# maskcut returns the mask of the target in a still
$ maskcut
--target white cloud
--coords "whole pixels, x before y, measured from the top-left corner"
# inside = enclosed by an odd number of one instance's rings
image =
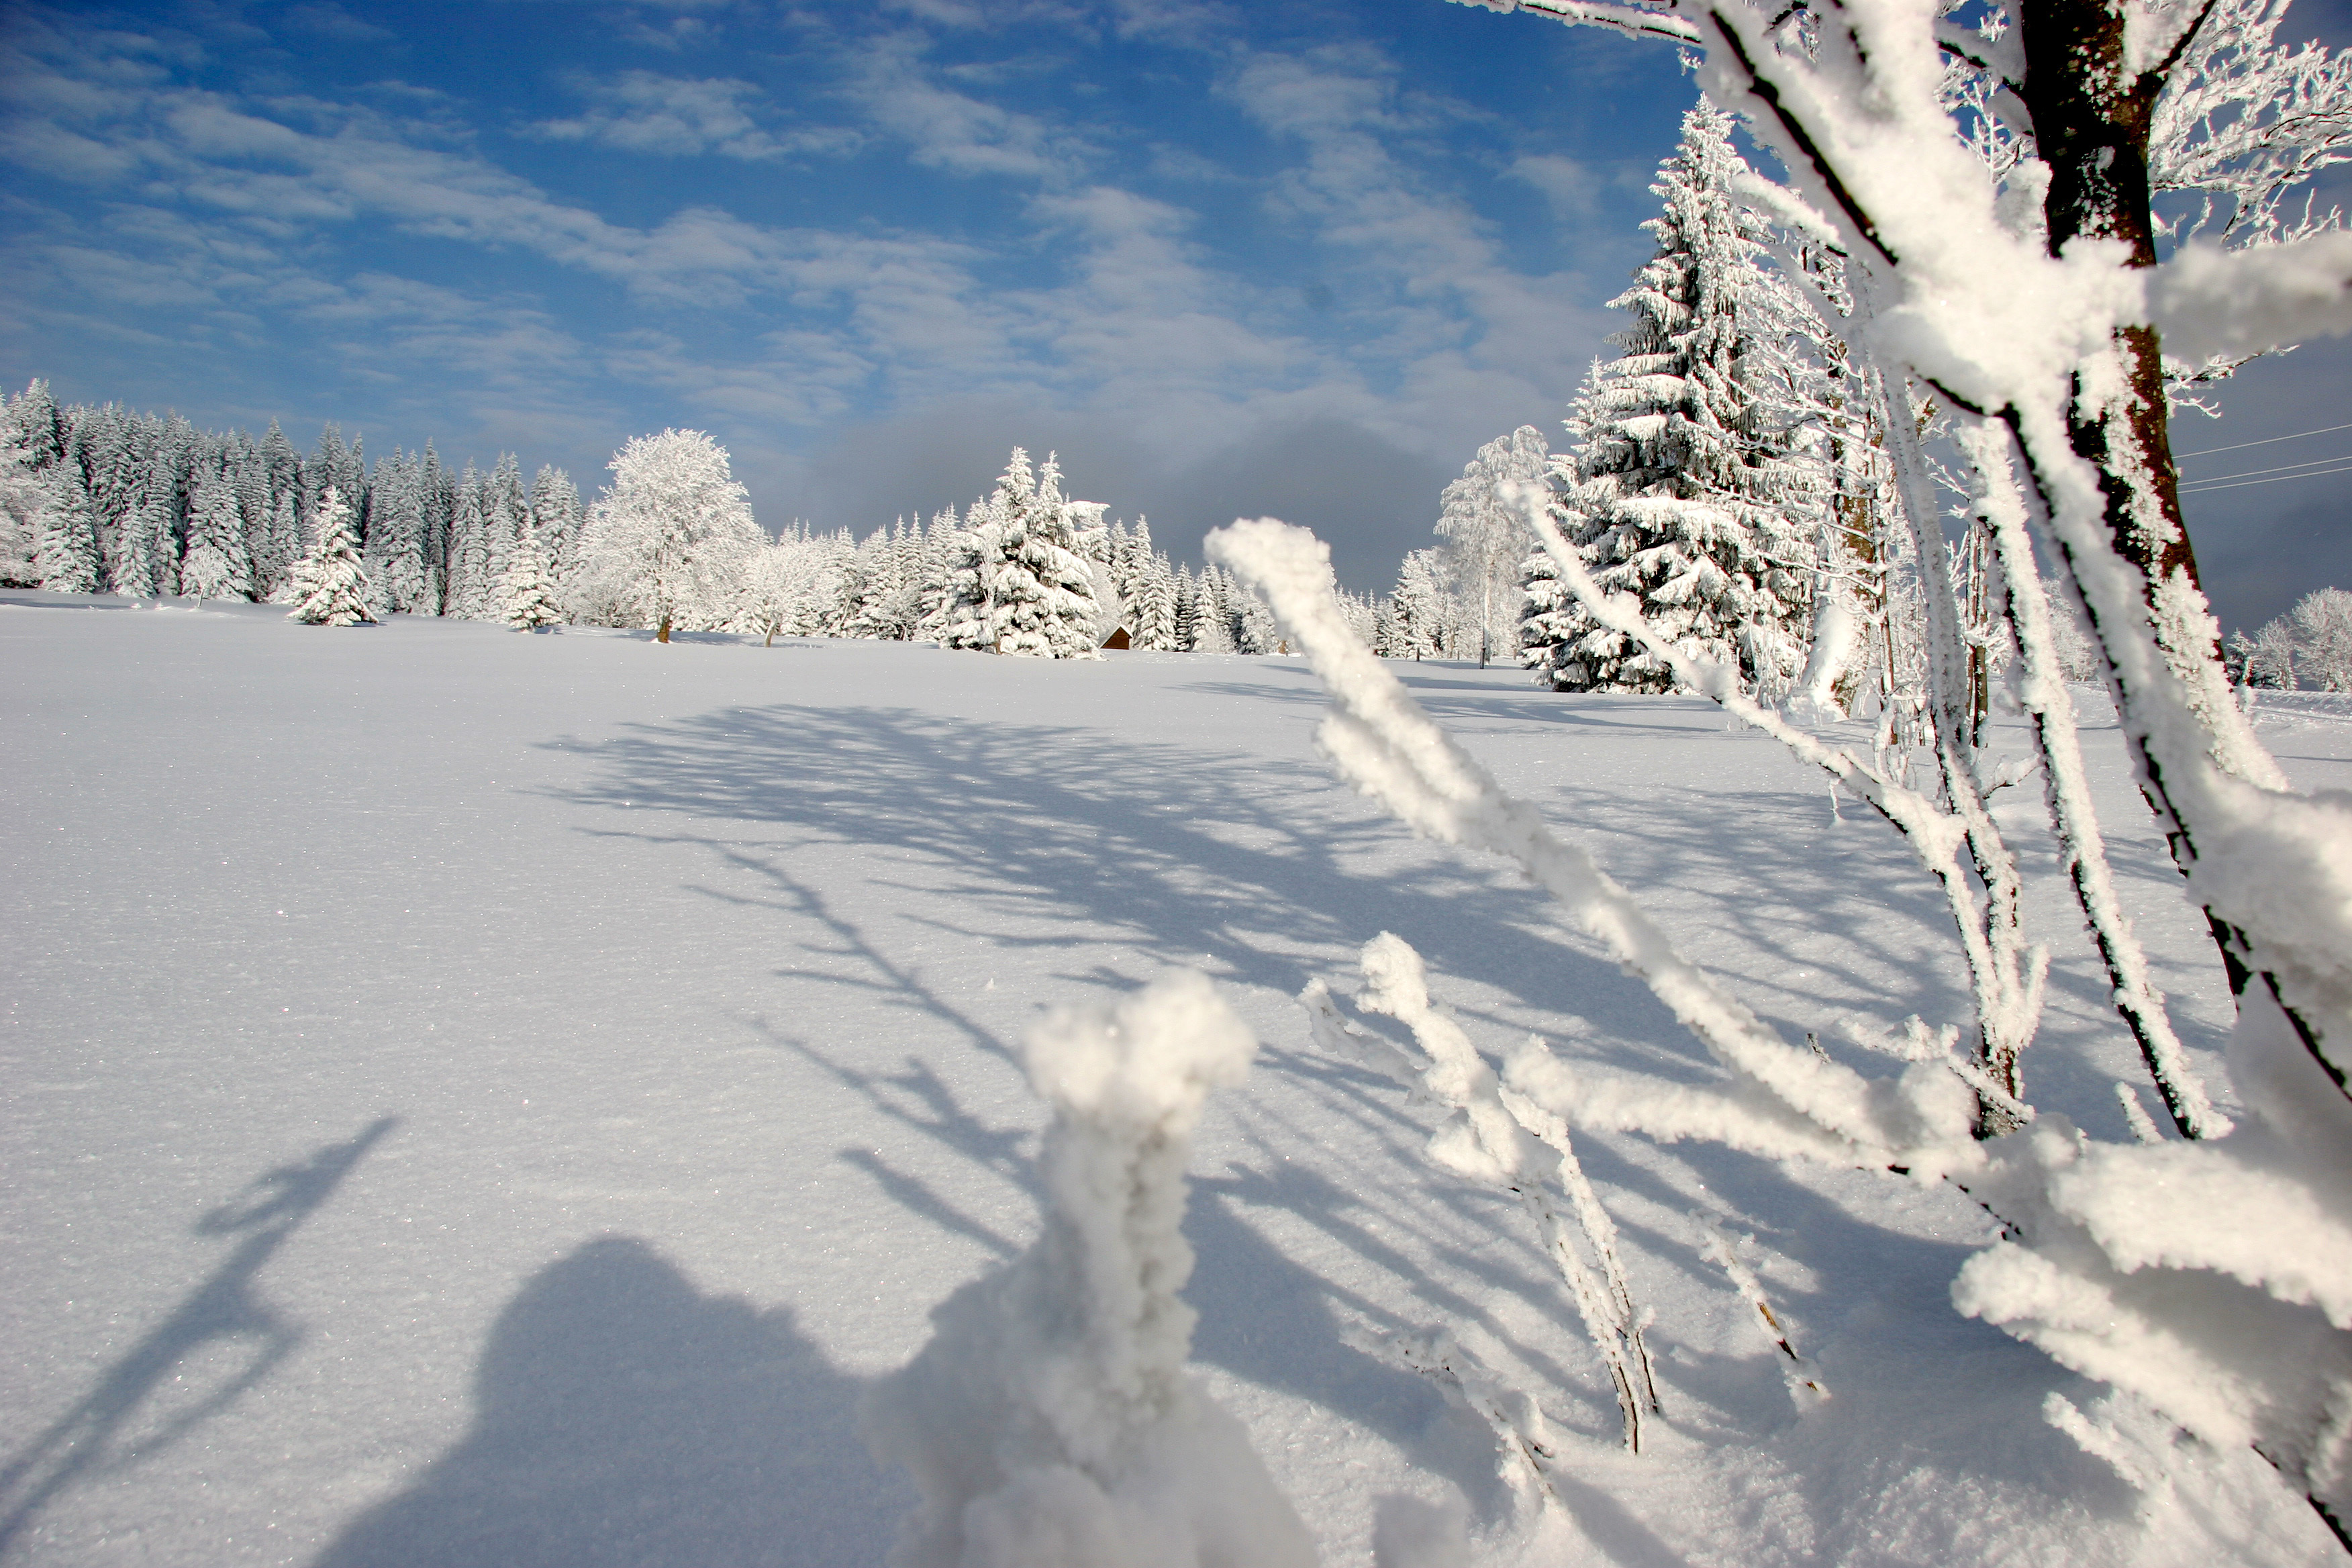
[[[1037,116],[993,104],[948,86],[925,60],[927,39],[915,32],[883,35],[857,50],[850,91],[877,129],[906,143],[915,162],[964,174],[1004,175],[1040,180],[1072,178],[1094,155],[1084,139]]]
[[[530,130],[551,141],[591,141],[628,151],[666,155],[693,155],[709,153],[748,161],[776,160],[806,153],[852,151],[859,139],[854,132],[838,128],[805,128],[777,135],[756,123],[746,103],[761,97],[753,83],[736,79],[690,79],[634,69],[609,82],[589,84],[586,91],[594,101],[589,110],[577,118],[536,121]]]
[[[1510,175],[1541,192],[1557,216],[1564,219],[1585,217],[1595,212],[1602,183],[1591,168],[1572,158],[1556,154],[1529,154],[1517,158],[1509,168]]]

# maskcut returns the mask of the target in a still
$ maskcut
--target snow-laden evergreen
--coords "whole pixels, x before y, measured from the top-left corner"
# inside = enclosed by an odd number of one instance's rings
[[[187,510],[187,548],[180,570],[180,592],[190,598],[251,600],[254,596],[253,573],[246,542],[246,531],[235,488],[228,476],[212,469],[202,464],[191,482]]]
[[[499,595],[505,624],[519,631],[531,631],[561,622],[563,616],[557,588],[552,553],[535,531],[526,525],[509,551],[507,566],[499,583]]]
[[[1025,491],[1019,482],[1027,467],[1025,454],[1017,449],[991,504],[992,518],[998,522],[1003,560],[993,585],[991,614],[992,647],[1001,654],[1054,658],[1086,658],[1096,654],[1100,607],[1087,561],[1080,555],[1074,508],[1062,493],[1058,460],[1051,454]]]
[[[374,593],[362,560],[352,510],[336,486],[329,485],[319,496],[315,512],[318,540],[310,552],[296,566],[292,588],[295,607],[289,617],[306,624],[346,626],[376,621],[371,607]]]
[[[1802,666],[1809,631],[1812,547],[1810,512],[1822,488],[1818,466],[1786,421],[1790,364],[1803,308],[1762,259],[1766,227],[1735,191],[1747,168],[1729,142],[1730,118],[1704,102],[1685,117],[1681,143],[1653,185],[1665,210],[1645,225],[1658,249],[1612,306],[1631,312],[1635,323],[1613,340],[1623,353],[1592,372],[1567,424],[1577,447],[1552,465],[1570,536],[1605,591],[1633,595],[1653,624],[1687,653],[1737,666],[1753,687],[1783,689]],[[1673,678],[1643,650],[1568,602],[1537,575],[1520,635],[1523,659],[1558,689],[1667,690]]]

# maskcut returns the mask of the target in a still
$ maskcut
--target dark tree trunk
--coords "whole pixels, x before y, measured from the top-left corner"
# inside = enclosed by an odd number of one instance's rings
[[[2021,24],[2028,69],[2023,95],[2032,118],[2037,147],[2052,175],[2044,208],[2053,256],[2076,237],[2121,240],[2129,247],[2131,266],[2150,268],[2157,261],[2148,165],[2149,133],[2165,75],[2159,70],[2126,76],[2123,9],[2108,0],[2031,0],[2021,7]],[[2198,569],[2182,515],[2168,438],[2158,338],[2152,327],[2134,326],[2118,331],[2116,345],[2131,391],[2126,407],[2069,414],[2074,449],[2098,468],[2116,549],[2144,573],[2152,601],[2159,584],[2179,577],[2198,585]],[[2164,650],[2174,663],[2218,660],[2219,648],[2210,645]]]
[[[2124,9],[2111,0],[2027,0],[2019,17],[2028,69],[2022,95],[2031,113],[2038,152],[2052,172],[2044,209],[2053,255],[2076,238],[2122,240],[2135,267],[2152,268],[2158,261],[2147,155],[2153,116],[2167,74],[2162,68],[2129,75],[2126,62]],[[2158,335],[2151,325],[2121,328],[2115,342],[2129,392],[2122,406],[2068,410],[2071,447],[2098,469],[2109,532],[2118,554],[2139,569],[2151,611],[2176,583],[2202,591],[2198,567],[2183,516],[2168,437]],[[2216,637],[2189,633],[2174,616],[2152,616],[2157,640],[2168,663],[2196,691],[2200,675],[2221,664]],[[2194,846],[2164,795],[2159,769],[2143,755],[2145,790],[2163,824],[2173,858],[2185,874],[2195,858]],[[2242,955],[2243,938],[2207,911],[2233,994],[2241,994],[2252,975]]]

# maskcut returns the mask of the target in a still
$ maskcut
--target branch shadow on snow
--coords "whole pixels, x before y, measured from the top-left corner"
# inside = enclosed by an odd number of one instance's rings
[[[604,771],[565,799],[632,811],[627,837],[698,848],[729,874],[698,891],[817,922],[796,973],[923,1016],[1008,1059],[1008,1046],[908,954],[931,932],[979,948],[1070,953],[1055,979],[1130,984],[1091,957],[1199,964],[1287,995],[1316,973],[1343,981],[1363,940],[1391,929],[1426,954],[1439,990],[1490,1054],[1515,1043],[1534,1018],[1566,1050],[1687,1081],[1717,1071],[1649,993],[1561,930],[1552,904],[1486,862],[1410,844],[1403,829],[1339,789],[1318,764],[1134,741],[1126,735],[894,710],[774,705],[647,724],[593,750]],[[1320,1111],[1376,1137],[1412,1175],[1413,1214],[1378,1211],[1383,1194],[1343,1192],[1271,1158],[1199,1184],[1193,1206],[1200,1360],[1345,1415],[1492,1504],[1493,1458],[1423,1380],[1350,1342],[1357,1331],[1474,1320],[1546,1382],[1553,1415],[1605,1444],[1616,1413],[1592,1367],[1549,1362],[1476,1298],[1507,1292],[1563,1323],[1574,1310],[1533,1235],[1520,1237],[1494,1194],[1451,1181],[1427,1165],[1424,1126],[1388,1082],[1357,1068],[1270,1046],[1259,1068],[1305,1088]],[[1676,900],[1706,900],[1706,935],[1693,952],[1796,1040],[1839,998],[1890,1026],[1907,1010],[1944,1022],[1966,1007],[1958,974],[1918,961],[1947,947],[1941,898],[1891,831],[1853,806],[1832,827],[1826,795],[1776,787],[1741,786],[1731,810],[1691,784],[1664,780],[1636,800],[1560,785],[1537,802],[1673,922]],[[1830,1345],[1890,1266],[1929,1293],[1900,1312],[1966,1361],[2041,1362],[2037,1353],[1954,1313],[1942,1295],[1963,1249],[1908,1239],[1742,1155],[1681,1148],[1655,1163],[1686,1164],[1698,1185],[1769,1197],[1776,1226],[1742,1222],[1818,1275],[1819,1287],[1783,1304]],[[973,1114],[919,1058],[769,1033],[910,1131],[1026,1189],[1025,1125],[1009,1131]],[[2070,1463],[2032,1410],[1994,1401],[2003,1418],[2033,1426],[2015,1467],[1983,1448],[1922,1455],[1894,1434],[1885,1403],[1922,1381],[1880,1364],[1813,1432],[1866,1464],[1873,1446],[1964,1475],[1986,1466],[2009,1482]],[[1790,1424],[1771,1361],[1696,1351],[1670,1374],[1715,1440],[1770,1441]],[[1003,1259],[1019,1244],[877,1149],[843,1153],[920,1220]],[[1286,1255],[1246,1215],[1265,1206],[1307,1222],[1358,1260],[1404,1281],[1378,1302]],[[1738,1300],[1683,1235],[1626,1224],[1630,1240],[1736,1312]],[[1688,731],[1687,717],[1645,704],[1628,713],[1529,695],[1552,723]],[[1593,1139],[1596,1178],[1684,1214],[1691,1199],[1644,1161],[1613,1160]],[[1415,1228],[1434,1271],[1383,1247],[1373,1216]],[[1506,979],[1511,1000],[1483,1013],[1451,978]],[[1286,700],[1280,684],[1240,683],[1234,696]],[[887,917],[855,891],[889,882]],[[1461,699],[1491,719],[1497,693]]]
[[[51,1500],[78,1484],[126,1470],[173,1446],[260,1384],[302,1343],[303,1327],[269,1304],[255,1287],[260,1271],[398,1121],[384,1117],[346,1142],[324,1146],[299,1163],[280,1167],[257,1177],[236,1198],[205,1214],[193,1228],[197,1236],[239,1237],[232,1251],[167,1316],[111,1365],[74,1407],[0,1467],[0,1554]],[[190,1361],[223,1345],[245,1349],[249,1356],[226,1378],[180,1408],[172,1408]]]
[[[602,1568],[659,1563],[666,1568],[820,1567],[879,1561],[913,1496],[902,1477],[877,1468],[853,1428],[860,1382],[837,1371],[794,1326],[792,1310],[704,1294],[646,1242],[627,1237],[603,1237],[552,1262],[527,1282],[497,1319],[477,1368],[474,1427],[404,1490],[355,1519],[314,1564],[320,1568]]]

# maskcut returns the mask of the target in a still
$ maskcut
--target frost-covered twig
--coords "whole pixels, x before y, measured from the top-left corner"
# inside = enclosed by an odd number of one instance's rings
[[[1540,1091],[1513,1076],[1514,1088],[1587,1125],[1639,1127],[1670,1138],[1697,1131],[1762,1152],[1903,1168],[1925,1178],[1979,1166],[1984,1155],[1972,1144],[1972,1096],[1951,1072],[1924,1063],[1893,1083],[1878,1083],[1787,1042],[1680,953],[1627,891],[1602,873],[1580,846],[1554,837],[1531,806],[1512,797],[1444,731],[1348,627],[1339,611],[1328,548],[1307,531],[1262,518],[1220,529],[1206,541],[1207,552],[1247,581],[1267,601],[1288,639],[1305,653],[1334,701],[1317,739],[1345,776],[1427,837],[1507,856],[1562,903],[1577,923],[1653,992],[1733,1076],[1723,1090],[1621,1082],[1613,1094],[1601,1074],[1576,1074],[1548,1054],[1517,1053],[1545,1082]],[[1594,1121],[1593,1108],[1605,1101],[1617,1120]]]
[[[1210,1089],[1239,1082],[1255,1048],[1251,1034],[1198,973],[1178,972],[1110,1009],[1066,1010],[1049,1016],[1025,1042],[1030,1082],[1055,1111],[1038,1163],[1046,1210],[1041,1237],[1014,1264],[962,1288],[933,1311],[934,1337],[912,1362],[869,1390],[861,1420],[877,1458],[906,1466],[922,1502],[896,1562],[910,1565],[1149,1560],[1188,1568],[1308,1568],[1313,1542],[1261,1465],[1242,1426],[1216,1406],[1185,1372],[1195,1313],[1180,1295],[1194,1259],[1181,1231],[1191,1139]]]
[[[1615,1386],[1629,1451],[1641,1451],[1644,1420],[1660,1407],[1643,1332],[1644,1316],[1635,1305],[1617,1251],[1615,1228],[1586,1180],[1559,1121],[1503,1089],[1458,1024],[1431,1005],[1422,959],[1402,939],[1383,931],[1362,949],[1360,964],[1367,984],[1357,1004],[1367,1012],[1395,1018],[1410,1029],[1423,1054],[1417,1058],[1347,1020],[1320,980],[1311,983],[1299,999],[1326,1045],[1350,1038],[1406,1065],[1420,1093],[1453,1113],[1429,1143],[1433,1159],[1456,1174],[1500,1186],[1520,1199],[1560,1273]],[[1566,1193],[1599,1268],[1586,1261],[1553,1198],[1552,1183]]]
[[[2228,1132],[2231,1123],[2214,1110],[2180,1044],[2127,916],[2122,910],[2087,781],[2073,706],[2057,655],[2049,602],[2032,553],[2024,503],[2014,484],[2008,430],[1988,422],[1969,422],[1957,436],[1971,464],[1978,511],[1988,525],[2007,589],[2020,662],[2019,697],[2032,721],[2043,763],[2046,802],[2074,889],[2113,984],[2112,999],[2133,1036],[2168,1110],[2183,1137],[2194,1139]]]
[[[1513,1389],[1479,1363],[1449,1331],[1441,1329],[1423,1335],[1394,1335],[1382,1346],[1405,1366],[1440,1384],[1449,1397],[1470,1410],[1490,1428],[1506,1460],[1506,1473],[1516,1489],[1548,1505],[1560,1501],[1548,1472],[1548,1464],[1555,1456],[1549,1426],[1536,1400],[1522,1391]]]
[[[1559,578],[1598,622],[1631,638],[1672,671],[1677,682],[1714,700],[1735,717],[1762,731],[1857,795],[1902,833],[1943,889],[1960,941],[1977,1005],[1980,1058],[1998,1090],[1980,1108],[1992,1131],[2007,1131],[2022,1122],[2005,1104],[2021,1100],[2018,1058],[2038,1025],[2048,954],[2024,943],[2019,915],[2019,883],[2012,858],[1994,828],[1965,738],[1949,732],[1961,721],[1951,701],[1938,704],[1937,753],[1948,798],[1969,804],[1967,811],[1948,810],[1840,748],[1829,747],[1749,697],[1730,668],[1690,655],[1658,635],[1628,595],[1608,595],[1595,584],[1579,553],[1561,532],[1541,489],[1528,485],[1517,492],[1519,503]]]
[[[1781,1370],[1792,1398],[1827,1398],[1829,1391],[1813,1374],[1794,1346],[1786,1329],[1772,1310],[1759,1279],[1739,1256],[1733,1241],[1706,1216],[1694,1215],[1694,1222],[1702,1236],[1701,1256],[1721,1267],[1736,1289],[1756,1314],[1761,1331],[1788,1363]]]

